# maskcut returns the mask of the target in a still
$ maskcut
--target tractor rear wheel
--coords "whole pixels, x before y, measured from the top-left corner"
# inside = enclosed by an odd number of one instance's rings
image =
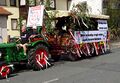
[[[28,63],[30,66],[30,68],[31,66],[33,70],[38,70],[46,68],[46,67],[51,65],[50,64],[48,61],[49,57],[49,53],[48,49],[45,45],[41,44],[38,45],[34,48],[29,51],[28,54]]]

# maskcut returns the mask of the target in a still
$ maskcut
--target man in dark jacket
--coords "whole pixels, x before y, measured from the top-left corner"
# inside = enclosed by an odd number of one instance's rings
[[[26,27],[24,24],[21,29],[20,42],[22,43],[17,45],[18,46],[23,47],[24,53],[24,55],[26,55],[27,49],[26,45],[28,45],[30,34],[27,32]]]

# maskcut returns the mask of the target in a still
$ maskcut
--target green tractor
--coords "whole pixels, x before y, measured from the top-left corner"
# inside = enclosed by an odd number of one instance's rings
[[[61,44],[63,43],[59,44],[58,45],[58,41],[55,41],[59,39],[53,36],[56,36],[54,35],[49,35],[51,34],[47,32],[46,27],[46,22],[47,22],[45,18],[48,18],[48,14],[45,10],[44,12],[45,12],[43,19],[43,23],[42,26],[36,26],[37,28],[36,30],[38,34],[34,37],[30,38],[27,46],[27,55],[24,55],[24,51],[22,47],[18,47],[18,44],[20,44],[20,42],[15,40],[17,40],[17,38],[13,38],[9,43],[0,43],[0,77],[6,77],[10,74],[12,69],[13,69],[15,64],[18,64],[22,62],[23,63],[28,64],[28,66],[34,70],[38,70],[47,68],[47,67],[51,66],[50,59],[53,59],[54,61],[59,60],[60,56],[65,49],[66,52],[67,48],[66,50],[66,45],[68,46],[67,44],[63,45]],[[69,39],[67,36],[67,40],[66,40],[66,36],[65,38],[60,38],[62,42],[63,41],[65,43],[64,41],[68,42],[67,41]],[[27,27],[27,32],[30,32],[31,28],[32,27]],[[36,16],[37,20],[39,19],[39,14],[38,17]],[[39,10],[39,6],[37,6],[38,8]],[[34,20],[29,19],[32,21]],[[35,14],[36,15],[36,11]],[[54,44],[55,43],[57,44]]]
[[[20,64],[18,63],[24,62],[30,66],[33,70],[39,70],[43,68],[45,68],[51,65],[49,62],[49,47],[48,43],[47,43],[45,38],[44,35],[41,34],[42,30],[41,31],[40,33],[39,31],[39,34],[29,40],[29,42],[27,46],[27,55],[24,55],[24,51],[22,47],[19,47],[16,45],[20,43],[16,42],[6,43],[1,43],[0,46],[0,76],[3,77],[7,77],[7,75],[9,75],[11,71],[11,70],[14,66],[16,64]],[[39,29],[42,29],[42,27],[38,27]],[[28,31],[30,30],[28,29],[27,29]]]
[[[17,38],[13,38],[10,43],[0,43],[0,76],[5,77],[6,77],[10,74],[11,68],[13,68],[15,64],[20,64],[18,63],[25,62],[31,68],[34,70],[38,70],[46,68],[50,66],[51,66],[51,60],[58,61],[62,55],[66,57],[66,56],[70,58],[72,60],[76,60],[78,57],[76,53],[76,49],[73,48],[75,48],[73,44],[73,39],[70,34],[69,32],[65,32],[64,34],[61,30],[61,27],[59,30],[58,28],[53,31],[53,33],[50,33],[46,30],[49,28],[46,28],[47,22],[45,18],[48,18],[46,15],[44,19],[43,17],[44,23],[42,26],[37,26],[37,30],[36,28],[38,34],[36,36],[29,39],[29,42],[27,46],[27,55],[24,55],[24,51],[22,47],[18,47],[18,43],[19,45],[20,43],[18,40],[16,43]],[[59,14],[62,14],[64,12],[60,13],[60,12],[55,16],[59,15],[60,15],[60,16],[52,20],[58,21],[57,24],[60,25],[61,25],[61,20],[66,20],[69,16],[67,11],[66,13],[68,14],[62,15]],[[27,32],[30,32],[31,28],[32,27],[27,27]],[[62,32],[58,37],[58,33],[59,34],[58,32]],[[48,13],[52,14],[50,13],[52,12],[46,12],[48,16]]]

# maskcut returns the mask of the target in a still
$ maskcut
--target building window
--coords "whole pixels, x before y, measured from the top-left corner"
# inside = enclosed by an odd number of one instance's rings
[[[17,19],[11,19],[11,26],[12,30],[18,30],[18,25],[17,27],[18,22]]]
[[[20,6],[25,6],[26,4],[26,0],[20,0]]]
[[[108,2],[109,4],[108,0],[103,0],[102,5],[102,12],[103,14],[107,14]]]
[[[69,10],[72,0],[67,0],[67,9]]]
[[[55,2],[56,4],[55,0],[50,0],[50,7],[53,9],[57,8],[56,7],[56,5]]]
[[[6,0],[0,0],[0,6],[6,6]]]
[[[120,9],[120,1],[117,1],[117,9]]]
[[[36,5],[40,5],[40,0],[36,0]]]
[[[120,1],[116,1],[116,2],[111,3],[111,9],[120,9]]]
[[[36,4],[36,0],[29,0],[29,6],[35,6]]]
[[[56,9],[56,0],[37,0],[36,3],[36,5],[42,4],[43,1],[43,3],[47,8],[50,7],[50,9]]]
[[[103,6],[103,8],[107,8],[108,6],[108,0],[103,0],[102,4]]]
[[[10,0],[10,6],[15,6],[16,8],[16,0]]]
[[[120,2],[118,5],[118,9],[120,9]]]

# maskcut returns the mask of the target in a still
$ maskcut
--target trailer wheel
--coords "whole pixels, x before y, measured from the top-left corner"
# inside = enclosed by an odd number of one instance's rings
[[[102,43],[99,47],[99,52],[100,54],[104,54],[105,53],[105,49],[103,44]]]
[[[68,55],[68,59],[71,61],[75,61],[78,60],[79,56],[78,58],[77,55],[70,52]]]
[[[0,77],[3,78],[8,77],[8,76],[10,73],[10,69],[7,65],[3,64],[5,65],[1,65],[0,68]]]
[[[78,48],[78,45],[75,44],[73,40],[70,40],[70,42],[69,46],[66,51],[70,51],[68,53],[68,59],[71,61],[75,61],[79,59],[80,59],[81,56]]]
[[[32,70],[38,70],[46,68],[46,67],[51,65],[50,64],[48,61],[49,57],[48,59],[49,55],[48,49],[45,45],[41,44],[39,45],[38,45],[34,48],[29,51],[28,56],[28,61],[29,65],[34,69]]]

